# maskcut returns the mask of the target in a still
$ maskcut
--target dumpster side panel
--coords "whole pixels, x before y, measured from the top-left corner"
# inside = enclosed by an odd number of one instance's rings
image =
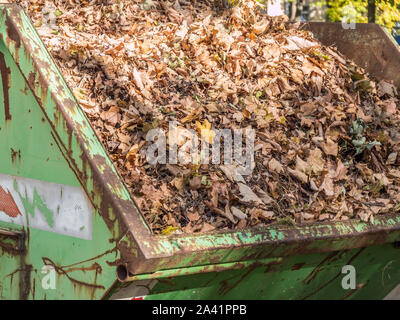
[[[242,269],[157,279],[144,285],[139,281],[140,286],[136,289],[133,281],[130,298],[155,299],[233,299],[241,300],[250,299],[383,299],[400,281],[400,271],[399,246],[395,244],[385,244],[385,245],[326,253],[293,256],[278,260],[269,259],[256,261]],[[354,267],[355,273],[355,287],[344,288],[342,284],[349,284],[348,277],[350,273],[342,268],[349,265]],[[112,298],[129,298],[129,291],[127,287],[121,289]]]
[[[137,258],[139,254],[138,244],[144,235],[149,236],[151,232],[145,220],[139,213],[121,179],[81,108],[63,78],[63,77],[28,18],[21,8],[16,5],[0,4],[1,14],[1,37],[5,46],[10,53],[26,84],[43,113],[43,121],[48,123],[51,128],[51,135],[57,148],[87,196],[95,210],[99,213],[111,232],[117,246],[119,246],[119,241],[126,233],[129,228],[133,235],[127,243],[122,244],[121,252],[128,252]],[[5,119],[9,119],[8,112],[9,108],[6,102],[5,107]],[[9,97],[8,90],[2,91],[6,101]]]
[[[52,90],[47,90],[39,85],[37,73],[31,71],[31,84],[27,80],[22,71],[32,69],[32,59],[22,51],[16,54],[18,64],[10,53],[9,48],[3,37],[0,41],[0,150],[2,155],[0,159],[0,298],[5,299],[100,299],[115,282],[115,261],[120,258],[115,244],[119,234],[113,234],[91,202],[61,150],[55,132],[69,143],[70,150],[75,153],[79,152],[76,141],[67,130],[60,114],[55,128],[49,123],[47,115],[39,105],[38,98],[50,109],[53,103],[51,99]],[[6,34],[7,28],[4,11],[0,14],[1,34]],[[101,201],[101,195],[92,190],[92,198]],[[81,158],[80,165],[84,167],[86,162]],[[36,88],[37,92],[31,91],[31,85]],[[87,170],[88,180],[92,174]]]

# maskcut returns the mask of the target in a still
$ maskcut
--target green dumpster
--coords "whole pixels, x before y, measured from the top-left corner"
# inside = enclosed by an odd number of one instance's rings
[[[373,224],[353,220],[288,226],[276,226],[247,230],[188,235],[154,235],[135,206],[126,188],[80,107],[26,15],[18,6],[2,4],[0,8],[0,207],[0,299],[7,299],[310,299],[384,298],[400,281],[400,216],[392,214],[377,216]],[[356,29],[344,29],[338,24],[317,24],[306,25],[325,44],[333,44],[376,77],[391,80],[399,86],[400,51],[392,38],[379,25],[356,25]],[[355,270],[355,286],[342,286],[348,270]]]

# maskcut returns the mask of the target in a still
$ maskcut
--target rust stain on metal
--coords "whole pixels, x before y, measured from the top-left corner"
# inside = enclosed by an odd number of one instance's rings
[[[341,276],[342,274],[341,269],[333,278],[321,285],[315,290],[305,296],[301,298],[300,299],[300,300],[304,300],[310,297],[318,292],[330,284]],[[346,265],[351,264],[365,248],[361,248],[344,264]]]
[[[359,283],[356,287],[355,289],[352,289],[341,298],[339,299],[342,300],[349,298],[352,295],[357,292],[362,288],[369,282],[367,280],[367,283],[363,284],[365,283]]]
[[[7,33],[9,37],[12,41],[14,41],[16,49],[18,49],[20,46],[20,37],[18,33],[17,29],[14,24],[8,16],[5,22],[5,24],[7,29]],[[17,14],[14,15],[14,17],[18,16],[18,11]],[[13,12],[15,12],[14,9]]]
[[[10,277],[10,284],[12,285],[14,278],[14,276],[18,273],[20,273],[19,278],[19,299],[22,300],[27,300],[31,291],[31,274],[34,270],[32,265],[28,264],[25,263],[25,257],[21,255],[21,267],[18,268],[11,273],[6,276],[6,277]]]
[[[28,83],[31,88],[35,87],[35,79],[36,77],[34,72],[30,72],[27,80]]]
[[[84,267],[73,267],[65,269],[63,270],[66,272],[81,271],[85,272],[86,271],[91,271],[95,270],[97,275],[97,273],[101,274],[102,272],[102,267],[96,262],[91,265],[92,266]]]
[[[163,283],[168,285],[172,287],[176,286],[176,284],[172,279],[168,278],[160,278],[162,279],[158,279],[156,280],[160,283]]]
[[[10,255],[15,256],[19,256],[24,250],[23,235],[20,233],[9,231],[4,230],[0,229],[0,249],[4,252]]]
[[[304,263],[297,263],[292,266],[291,270],[293,271],[301,269],[306,263],[302,262]]]
[[[12,148],[10,148],[11,154],[11,159],[12,163],[15,163],[17,159],[20,161],[21,161],[21,151],[19,150],[17,151]]]
[[[18,215],[22,215],[12,196],[10,192],[6,192],[0,185],[0,211],[4,212],[7,215],[12,218],[16,218]]]
[[[19,284],[20,299],[23,300],[27,300],[29,296],[29,294],[31,290],[31,273],[33,269],[33,266],[29,264],[25,264],[25,261],[23,261],[23,265],[21,269],[19,270],[22,272],[21,277]]]
[[[329,261],[340,253],[341,252],[337,251],[331,253],[320,262],[305,278],[303,281],[304,284],[308,284],[314,280],[319,272],[323,270],[325,267],[330,265]]]
[[[241,282],[252,272],[258,267],[261,266],[265,265],[265,264],[257,262],[255,262],[255,263],[249,266],[247,271],[243,273],[240,274],[240,278],[238,280],[231,284],[228,283],[228,280],[235,278],[236,276],[232,278],[225,280],[221,281],[221,286],[218,292],[221,295],[225,295],[230,291],[232,290]]]
[[[10,69],[11,68],[7,67],[5,59],[4,54],[0,52],[0,70],[2,81],[3,93],[4,107],[5,119],[6,121],[11,120],[10,107],[9,100],[9,96],[10,80],[9,82],[10,74]]]
[[[79,262],[69,265],[63,266],[63,268],[68,268],[76,266],[80,264],[81,264],[95,260],[96,260],[104,256],[113,252],[116,252],[117,249],[115,248],[108,250],[101,254],[96,256]]]
[[[58,266],[50,259],[46,257],[42,257],[42,262],[43,260],[44,265],[49,265],[53,267],[56,272],[60,275],[64,275],[73,283],[77,285],[82,286],[88,287],[94,290],[99,289],[105,289],[104,285],[99,285],[95,283],[94,284],[85,282],[84,281],[78,280],[72,277],[67,273],[70,271],[65,270],[63,266]],[[96,277],[97,279],[98,268],[95,268],[90,270],[96,270]]]
[[[15,274],[19,273],[18,280],[19,278],[19,297],[21,300],[25,300],[29,298],[30,293],[35,292],[35,287],[33,287],[33,292],[31,285],[31,275],[34,270],[32,265],[27,262],[27,255],[28,251],[25,249],[29,247],[29,227],[25,232],[19,231],[12,231],[0,229],[0,248],[5,252],[16,257],[19,261],[19,268],[10,274],[5,277],[10,277],[10,284],[12,285],[13,280]]]
[[[264,273],[267,273],[274,269],[275,266],[282,265],[283,261],[284,260],[279,260],[281,261],[272,261],[266,264],[266,270],[265,268]]]
[[[0,235],[0,249],[4,252],[10,255],[15,256],[19,255],[20,254],[20,250],[17,249],[11,244],[4,242],[3,241]]]

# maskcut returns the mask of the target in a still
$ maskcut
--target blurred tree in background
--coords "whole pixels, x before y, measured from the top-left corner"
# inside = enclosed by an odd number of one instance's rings
[[[318,1],[317,5],[325,5],[327,18],[329,21],[338,22],[342,21],[342,18],[349,14],[349,8],[353,8],[356,21],[354,22],[374,22],[384,26],[391,31],[398,21],[400,23],[400,0],[347,0],[324,0]]]

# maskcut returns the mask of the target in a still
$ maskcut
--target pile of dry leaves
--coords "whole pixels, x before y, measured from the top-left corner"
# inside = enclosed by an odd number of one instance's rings
[[[356,218],[371,222],[375,215],[400,210],[400,158],[398,154],[400,145],[398,99],[397,89],[390,82],[370,80],[365,71],[343,57],[335,48],[322,46],[310,33],[285,24],[286,17],[268,17],[261,12],[256,1],[247,0],[229,10],[213,9],[214,3],[186,1],[171,2],[146,0],[92,1],[58,0],[50,2],[39,0],[18,0],[28,13],[119,171],[137,205],[156,234],[204,232],[220,229],[238,229],[277,223],[299,223]],[[168,130],[169,121],[177,121],[179,129],[204,130],[206,143],[213,144],[214,129],[255,128],[254,168],[250,176],[237,175],[237,164],[149,164],[146,158],[146,135],[151,129],[160,128]]]

